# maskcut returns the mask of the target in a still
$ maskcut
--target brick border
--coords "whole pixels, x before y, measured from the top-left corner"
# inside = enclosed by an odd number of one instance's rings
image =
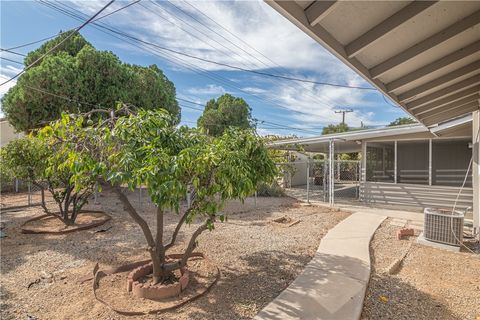
[[[104,219],[101,221],[87,224],[76,227],[71,229],[65,230],[54,231],[50,231],[38,229],[31,229],[26,226],[31,222],[43,219],[44,218],[49,217],[56,218],[49,214],[45,214],[29,219],[22,223],[20,227],[21,229],[21,233],[26,234],[54,234],[59,235],[66,234],[78,231],[93,228],[102,225],[108,221],[112,219],[112,217],[103,211],[93,210],[82,210],[78,213],[100,213],[104,215]]]
[[[93,270],[93,277],[89,276],[81,280],[80,283],[93,279],[93,292],[95,299],[116,313],[127,316],[133,316],[155,314],[176,309],[186,304],[195,300],[209,292],[214,285],[218,282],[221,276],[220,269],[205,257],[203,253],[195,252],[188,258],[202,258],[206,263],[211,265],[216,271],[215,280],[207,286],[207,287],[190,298],[168,307],[153,309],[146,311],[133,311],[118,309],[115,308],[97,295],[97,290],[100,285],[100,279],[109,275],[133,270],[133,269],[148,263],[150,260],[133,263],[128,264],[113,268],[109,268],[101,271],[97,262]],[[178,254],[171,254],[167,257],[174,259],[179,259],[184,255]]]
[[[127,278],[127,291],[132,292],[134,296],[152,300],[159,300],[177,296],[183,291],[185,290],[189,282],[189,271],[185,268],[180,268],[181,276],[177,283],[166,285],[159,284],[153,285],[150,283],[141,283],[137,280],[153,272],[153,266],[152,262],[136,268],[130,272]]]

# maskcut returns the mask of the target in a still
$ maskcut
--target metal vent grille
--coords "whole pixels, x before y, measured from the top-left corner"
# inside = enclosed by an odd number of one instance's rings
[[[463,236],[464,214],[457,211],[453,212],[449,210],[426,208],[424,211],[425,215],[424,219],[424,235],[425,239],[432,241],[456,246],[460,246],[463,241]]]

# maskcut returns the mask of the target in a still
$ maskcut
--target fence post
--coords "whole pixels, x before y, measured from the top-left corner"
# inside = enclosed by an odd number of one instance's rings
[[[18,178],[15,178],[15,192],[18,193],[19,191],[19,183]]]
[[[257,208],[257,191],[255,191],[254,196],[254,207]]]
[[[309,203],[309,199],[310,183],[310,179],[309,175],[310,167],[310,162],[308,158],[307,160],[306,169],[307,173],[306,171],[307,185],[307,203]]]
[[[29,182],[27,183],[28,191],[28,206],[32,205],[31,204],[31,183]]]
[[[190,208],[191,206],[191,195],[190,191],[187,191],[186,197],[187,203],[187,208]]]
[[[326,157],[324,157],[323,164],[323,178],[322,176],[323,184],[323,202],[326,202],[327,196],[327,186],[328,182],[327,177],[327,162]]]

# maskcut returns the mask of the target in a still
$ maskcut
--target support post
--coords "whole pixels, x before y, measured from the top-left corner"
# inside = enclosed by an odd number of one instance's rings
[[[19,191],[19,182],[18,178],[15,178],[15,192],[18,193]]]
[[[478,110],[472,113],[473,118],[472,129],[472,164],[473,168],[472,173],[473,201],[473,221],[474,231],[480,232],[480,112]]]
[[[397,158],[398,160],[397,155],[397,140],[395,140],[394,143],[394,182],[396,185],[397,181]]]
[[[307,203],[309,203],[309,199],[310,183],[310,179],[309,175],[310,167],[310,163],[309,159],[307,159],[306,168],[306,176],[307,182],[306,180],[307,194]]]
[[[330,139],[329,144],[329,204],[332,208],[334,205],[334,141]]]
[[[360,200],[364,202],[366,202],[366,198],[365,194],[366,190],[366,173],[367,153],[367,142],[363,141],[362,140],[361,150],[361,154],[360,173]]]
[[[432,139],[429,139],[429,163],[428,167],[429,181],[429,186],[433,185],[432,184]]]

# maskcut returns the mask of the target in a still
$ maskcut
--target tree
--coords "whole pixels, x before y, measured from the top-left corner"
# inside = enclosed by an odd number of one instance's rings
[[[350,131],[350,129],[348,125],[343,123],[341,123],[337,125],[331,124],[325,127],[323,127],[322,132],[323,135],[328,134],[345,132]]]
[[[197,122],[198,126],[205,129],[208,134],[215,136],[221,135],[228,127],[234,127],[244,129],[248,129],[253,127],[251,112],[251,109],[244,99],[227,94],[223,94],[217,100],[213,99],[207,102],[206,106],[202,115]]]
[[[81,184],[76,184],[72,182],[72,168],[79,159],[70,157],[67,153],[68,149],[63,144],[53,143],[53,140],[44,138],[41,132],[40,137],[30,136],[25,137],[11,141],[1,149],[1,156],[2,162],[12,173],[15,177],[29,182],[38,187],[41,191],[41,205],[45,212],[58,218],[68,225],[74,224],[79,212],[87,202],[93,191],[95,180],[88,176],[82,177]],[[45,201],[45,189],[50,192],[59,209],[59,213],[51,212],[47,207]]]
[[[183,268],[195,248],[198,236],[206,230],[213,230],[216,220],[224,221],[225,217],[220,211],[224,202],[230,199],[243,199],[252,193],[261,181],[271,181],[276,173],[275,164],[270,158],[262,140],[251,131],[234,129],[229,129],[217,137],[208,136],[200,130],[183,127],[175,128],[175,119],[164,110],[141,110],[136,113],[119,115],[119,110],[105,112],[111,116],[91,127],[83,127],[78,124],[84,122],[84,116],[68,116],[69,120],[59,122],[45,130],[54,139],[69,148],[69,162],[75,161],[73,181],[78,185],[82,185],[81,178],[86,175],[93,176],[99,180],[103,188],[109,188],[116,194],[128,213],[140,227],[145,237],[153,266],[153,282],[158,283],[169,277],[174,270]],[[156,208],[156,233],[152,232],[151,226],[139,215],[121,189],[124,184],[132,189],[141,185],[145,187]],[[197,219],[202,221],[189,240],[181,259],[170,261],[166,259],[168,251],[172,248],[183,225],[193,222]],[[165,241],[163,219],[168,209],[180,215],[178,223],[169,241]],[[181,204],[188,190],[192,195],[191,207],[182,210]]]
[[[83,113],[95,108],[114,108],[119,101],[149,109],[163,108],[169,111],[178,124],[180,117],[180,110],[175,98],[176,94],[175,87],[157,66],[153,65],[148,67],[125,64],[111,52],[97,50],[77,32],[57,49],[48,55],[20,76],[16,85],[9,90],[2,99],[2,108],[7,118],[17,131],[28,131],[41,127],[49,122],[60,118],[61,112],[72,113]],[[24,61],[26,65],[31,64],[71,33],[66,31],[28,54]]]
[[[0,156],[3,168],[13,177],[30,182],[41,189],[42,195],[42,205],[46,210],[43,186],[38,183],[45,171],[46,167],[45,157],[48,157],[48,150],[45,144],[40,140],[30,136],[19,138],[11,141],[0,149]]]
[[[395,120],[389,123],[387,126],[395,126],[409,124],[417,123],[415,120],[409,117],[400,117]]]

